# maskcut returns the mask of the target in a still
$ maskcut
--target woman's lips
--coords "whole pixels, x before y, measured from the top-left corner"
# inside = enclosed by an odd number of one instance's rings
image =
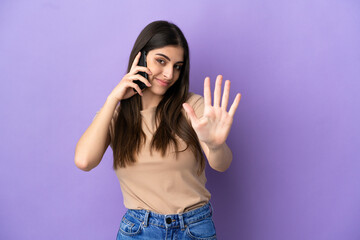
[[[161,80],[156,78],[156,79],[159,83],[160,85],[164,86],[168,86],[169,84],[169,82]]]

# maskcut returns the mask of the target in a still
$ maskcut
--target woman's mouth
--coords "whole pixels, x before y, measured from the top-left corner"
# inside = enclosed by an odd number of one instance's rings
[[[169,84],[169,82],[165,81],[155,78],[161,86],[168,86]]]

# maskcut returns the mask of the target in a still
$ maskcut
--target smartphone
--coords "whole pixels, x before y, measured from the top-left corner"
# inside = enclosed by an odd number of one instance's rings
[[[147,67],[146,56],[147,56],[147,52],[143,50],[141,52],[140,60],[139,58],[138,66],[142,66]],[[142,81],[138,80],[134,80],[134,84],[135,82],[140,88],[142,90],[147,87]],[[138,72],[138,74],[139,74],[146,78],[147,80],[148,78],[148,74],[145,72]],[[133,89],[135,91],[136,91],[134,87]]]

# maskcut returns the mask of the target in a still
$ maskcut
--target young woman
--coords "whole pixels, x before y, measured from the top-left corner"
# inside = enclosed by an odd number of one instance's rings
[[[235,112],[242,96],[238,94],[227,112],[230,87],[230,80],[225,81],[223,95],[221,94],[222,76],[217,76],[213,102],[210,87],[210,79],[206,77],[204,83],[204,97],[189,92],[189,73],[190,65],[188,44],[181,30],[175,25],[166,21],[155,21],[146,26],[137,38],[130,55],[127,73],[111,92],[102,108],[98,111],[91,124],[77,143],[75,154],[75,165],[86,172],[98,166],[109,144],[113,150],[114,163],[113,167],[119,180],[123,195],[125,208],[129,209],[122,218],[116,239],[216,239],[216,232],[212,217],[212,207],[209,200],[211,195],[205,186],[206,181],[204,152],[210,166],[217,171],[223,172],[228,168],[232,160],[232,154],[225,142],[230,130]],[[137,65],[144,50],[146,54],[147,67]],[[134,81],[143,82],[147,87],[142,90]],[[140,75],[139,72],[147,72],[148,79]]]

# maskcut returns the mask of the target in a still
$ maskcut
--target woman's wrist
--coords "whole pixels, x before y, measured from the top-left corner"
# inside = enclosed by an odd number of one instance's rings
[[[220,149],[224,147],[224,143],[223,143],[219,145],[214,145],[209,143],[205,143],[207,146],[209,150],[214,151],[220,150]]]
[[[118,99],[110,95],[109,95],[106,100],[106,103],[115,104],[117,105],[119,101]]]

